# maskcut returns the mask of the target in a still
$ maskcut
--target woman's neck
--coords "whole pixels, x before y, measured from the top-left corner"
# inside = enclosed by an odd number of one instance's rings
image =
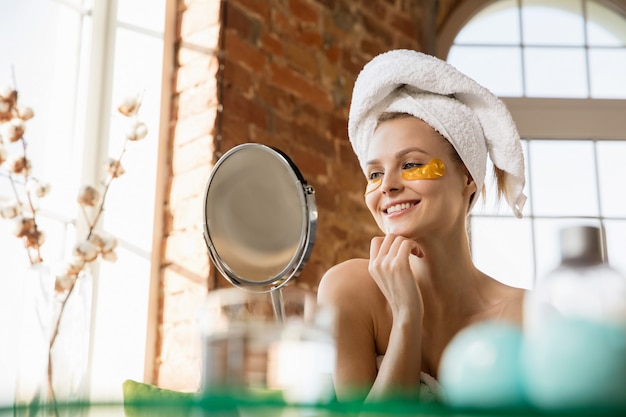
[[[434,239],[422,245],[424,254],[424,258],[414,258],[412,262],[425,303],[433,305],[424,307],[439,310],[446,316],[452,314],[457,317],[470,315],[489,307],[492,302],[490,287],[494,284],[492,279],[477,269],[472,260],[468,242],[464,239]]]

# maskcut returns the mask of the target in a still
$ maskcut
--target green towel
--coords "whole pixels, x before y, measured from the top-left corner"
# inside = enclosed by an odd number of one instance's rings
[[[174,402],[192,402],[197,394],[194,393],[184,392],[180,392],[162,388],[150,384],[138,382],[133,380],[126,380],[123,384],[123,395],[125,404],[131,403]]]
[[[209,395],[202,396],[192,392],[180,392],[158,387],[154,385],[126,379],[123,384],[123,398],[126,417],[181,416],[191,415],[193,410],[209,410],[214,413],[223,413],[219,415],[229,416],[240,407],[252,406],[257,407],[270,407],[283,406],[282,394],[276,391],[268,390],[243,390],[239,389],[214,391]]]
[[[196,394],[187,392],[179,392],[158,387],[154,385],[139,382],[132,380],[126,380],[122,385],[123,390],[124,410],[126,417],[168,417],[172,416],[183,417],[191,416],[196,399]]]

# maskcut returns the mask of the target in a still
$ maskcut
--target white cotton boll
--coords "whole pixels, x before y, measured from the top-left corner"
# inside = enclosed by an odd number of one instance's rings
[[[55,291],[61,293],[68,291],[71,287],[76,279],[76,275],[70,275],[60,274],[55,276]]]
[[[12,118],[10,121],[3,124],[1,133],[3,138],[9,142],[16,142],[22,138],[24,134],[25,130],[25,126],[24,121],[18,118]]]
[[[77,200],[80,205],[94,207],[98,202],[100,198],[100,194],[94,187],[87,185],[83,185],[79,191],[79,196],[78,194]]]
[[[25,121],[30,119],[34,116],[34,112],[32,108],[27,106],[18,106],[17,108],[18,116],[21,120]]]
[[[24,174],[28,175],[32,167],[31,161],[21,155],[17,156],[13,156],[8,160],[7,160],[5,164],[8,170],[15,174]]]
[[[0,86],[0,99],[9,100],[16,94],[16,91],[9,85],[2,85],[4,86]]]
[[[117,239],[112,236],[98,236],[98,245],[101,253],[101,257],[105,260],[109,262],[113,262],[117,261],[117,253],[114,251],[117,246]]]
[[[111,251],[115,249],[117,245],[117,240],[115,237],[100,233],[93,232],[88,240],[92,243],[97,246],[99,250],[103,255],[106,253]]]
[[[11,201],[0,205],[0,217],[7,219],[12,219],[17,217],[21,213],[21,209],[20,204],[16,201]]]
[[[125,173],[125,170],[120,161],[113,158],[109,158],[105,164],[105,172],[113,178],[117,178],[121,176]]]
[[[88,241],[81,241],[83,242],[78,242],[74,248],[73,254],[78,257],[82,258],[85,262],[89,262],[93,261],[97,258],[98,254],[98,247],[92,243]]]
[[[13,233],[16,237],[20,237],[20,238],[25,236],[33,230],[35,225],[34,219],[28,217],[18,216],[13,219]]]
[[[46,236],[44,232],[40,230],[34,228],[28,231],[25,237],[26,238],[25,243],[26,247],[31,248],[38,248],[42,246],[46,239]]]
[[[140,97],[137,94],[135,95],[125,97],[122,101],[118,106],[118,111],[125,116],[130,117],[137,113],[141,105]]]
[[[104,241],[100,234],[97,233],[93,231],[87,240],[96,246],[101,250],[104,245]]]
[[[41,198],[46,196],[49,192],[51,187],[49,183],[42,183],[36,179],[32,178],[27,181],[26,188],[27,192],[32,196],[36,196],[37,198]]]
[[[126,132],[126,137],[131,141],[137,141],[142,139],[146,137],[148,132],[147,126],[144,122],[136,120],[132,120]]]
[[[102,251],[105,252],[109,252],[114,250],[117,246],[118,242],[116,238],[112,236],[108,236],[103,238],[103,242]]]
[[[101,253],[102,258],[107,261],[112,263],[117,261],[118,257],[116,252],[113,250],[110,251]]]

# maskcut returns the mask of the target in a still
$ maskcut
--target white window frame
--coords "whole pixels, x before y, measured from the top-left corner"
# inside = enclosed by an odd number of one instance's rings
[[[140,381],[153,382],[158,331],[158,308],[161,280],[161,266],[164,207],[167,177],[170,109],[172,88],[176,16],[176,0],[164,0],[165,18],[162,38],[163,50],[160,103],[160,116],[156,124],[150,124],[149,129],[155,132],[151,140],[156,141],[156,159],[147,165],[154,167],[154,209],[151,247],[136,247],[131,243],[120,241],[120,246],[135,256],[147,260],[150,269],[145,271],[149,279],[139,287],[140,293],[126,293],[124,299],[119,299],[120,292],[112,290],[106,276],[98,277],[99,288],[94,289],[96,314],[92,319],[92,342],[90,401],[120,401],[122,397],[121,383],[128,377]],[[134,29],[117,21],[116,14],[119,3],[126,0],[94,0],[94,29],[89,78],[89,94],[87,106],[90,110],[86,116],[86,131],[99,131],[102,136],[98,146],[93,142],[86,144],[83,170],[86,180],[97,181],[99,174],[100,164],[93,163],[109,156],[110,110],[114,106],[112,92],[114,86],[113,71],[115,52],[115,37],[118,29]],[[121,323],[118,318],[110,318],[106,312],[131,304],[139,298],[148,310],[127,309],[128,318]],[[124,330],[123,335],[134,335],[134,340],[107,340],[117,330]],[[110,362],[119,359],[124,356],[122,363],[133,363],[135,369],[127,372]],[[109,269],[109,273],[116,274],[124,265],[113,264]],[[115,222],[116,218],[104,217],[107,223]],[[134,277],[126,276],[129,281]]]
[[[626,100],[588,99],[510,98],[503,98],[516,123],[521,136],[526,139],[608,139],[622,140],[626,139]]]

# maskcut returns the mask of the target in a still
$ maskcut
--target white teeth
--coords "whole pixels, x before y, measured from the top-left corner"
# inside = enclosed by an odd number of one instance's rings
[[[392,214],[392,213],[407,209],[413,205],[410,203],[400,203],[402,204],[397,204],[393,206],[390,207],[386,210],[387,214]]]

